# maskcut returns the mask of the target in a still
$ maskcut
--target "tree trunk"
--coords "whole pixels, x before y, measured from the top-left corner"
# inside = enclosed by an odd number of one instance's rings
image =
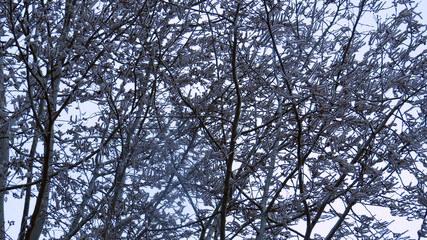
[[[8,168],[7,169],[9,158],[9,130],[8,132],[9,127],[8,118],[6,110],[6,99],[5,95],[6,91],[5,86],[5,76],[3,72],[4,65],[3,60],[4,60],[3,55],[3,49],[0,53],[0,188],[6,187],[7,172]],[[5,239],[5,233],[4,210],[4,197],[5,191],[0,193],[0,240]]]

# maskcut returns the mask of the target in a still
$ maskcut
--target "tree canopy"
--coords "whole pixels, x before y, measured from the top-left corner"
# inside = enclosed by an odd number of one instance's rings
[[[12,201],[19,201],[23,206],[15,212],[22,220],[16,223],[20,239],[240,239],[407,239],[408,235],[391,227],[391,219],[380,219],[372,209],[377,206],[396,216],[418,221],[418,238],[427,237],[427,140],[427,72],[426,28],[415,2],[408,0],[379,1],[375,0],[287,0],[239,1],[172,0],[146,1],[60,0],[8,0],[0,4],[0,239],[10,239],[11,223],[3,208]]]

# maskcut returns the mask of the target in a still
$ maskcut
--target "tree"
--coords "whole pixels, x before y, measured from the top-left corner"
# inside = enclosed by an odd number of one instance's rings
[[[0,125],[1,203],[23,198],[19,239],[38,239],[42,236],[65,239],[327,239],[404,239],[406,235],[389,227],[390,221],[369,213],[373,206],[389,209],[393,215],[424,221],[419,232],[420,237],[426,234],[427,197],[425,184],[426,174],[426,56],[424,48],[427,34],[412,1],[393,2],[391,6],[379,1],[205,1],[26,1],[8,1],[2,5],[2,50],[0,57],[1,73]],[[7,239],[8,228],[0,217],[3,234],[0,239]],[[328,233],[318,231],[321,222],[329,223]],[[367,26],[369,17],[376,20]]]

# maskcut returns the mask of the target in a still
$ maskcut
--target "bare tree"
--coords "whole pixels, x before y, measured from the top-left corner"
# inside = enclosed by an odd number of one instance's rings
[[[392,215],[426,221],[425,151],[426,137],[426,55],[423,49],[427,36],[414,4],[409,1],[388,3],[377,1],[206,1],[27,1],[9,1],[1,6],[4,38],[0,55],[0,158],[1,162],[0,207],[1,239],[7,239],[7,229],[3,217],[5,200],[24,199],[18,239],[39,239],[42,235],[54,239],[307,239],[405,239],[405,234],[390,227],[390,220],[377,218],[370,210],[374,206],[390,210]],[[328,233],[318,230],[321,222],[329,223]],[[375,19],[375,26],[365,26],[367,17]],[[419,237],[425,235],[425,224],[420,226]],[[382,12],[391,10],[395,13],[385,16]]]

